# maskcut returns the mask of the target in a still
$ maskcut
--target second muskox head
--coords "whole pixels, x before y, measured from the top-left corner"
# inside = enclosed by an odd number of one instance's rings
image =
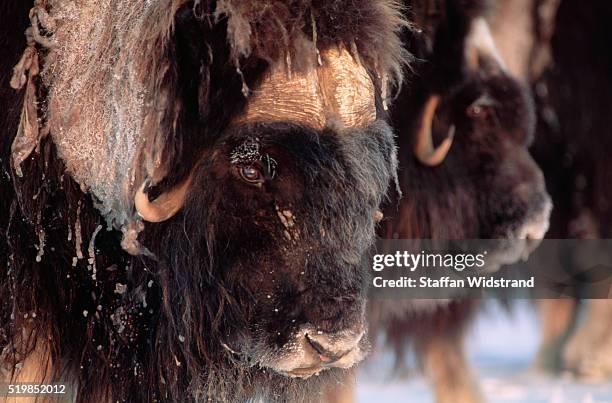
[[[527,151],[534,134],[535,119],[532,100],[527,90],[507,72],[485,20],[482,2],[429,2],[413,1],[417,26],[406,38],[406,42],[419,60],[410,86],[403,90],[393,108],[393,119],[399,132],[400,154],[400,182],[405,198],[401,200],[399,213],[390,206],[387,216],[398,218],[388,223],[385,235],[389,237],[412,238],[471,239],[482,238],[509,239],[514,247],[505,262],[510,262],[533,248],[546,232],[551,206],[540,170]]]

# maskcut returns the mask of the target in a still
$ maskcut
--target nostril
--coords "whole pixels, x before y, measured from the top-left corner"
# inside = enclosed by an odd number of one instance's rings
[[[348,350],[337,352],[333,352],[328,349],[326,349],[323,345],[307,334],[304,334],[310,346],[318,353],[319,357],[325,364],[329,364],[337,361],[350,352],[352,350]]]

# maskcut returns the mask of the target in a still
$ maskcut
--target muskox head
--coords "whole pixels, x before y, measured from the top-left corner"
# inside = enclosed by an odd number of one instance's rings
[[[17,79],[31,89],[39,82],[45,90],[26,93],[29,115],[39,113],[40,128],[25,113],[12,151],[16,186],[30,186],[18,175],[28,176],[29,154],[47,133],[59,158],[54,164],[66,164],[70,184],[76,182],[88,195],[65,212],[53,205],[39,207],[43,214],[56,214],[54,223],[68,221],[54,238],[43,226],[41,249],[36,265],[54,265],[58,282],[68,281],[69,292],[43,298],[55,302],[53,311],[38,303],[36,308],[55,313],[44,315],[48,328],[62,325],[55,315],[70,310],[72,325],[60,332],[46,331],[52,343],[65,346],[53,362],[81,362],[80,380],[90,379],[92,368],[101,367],[108,379],[81,383],[83,396],[109,392],[114,399],[129,397],[139,382],[152,385],[141,392],[141,399],[181,400],[187,392],[216,399],[244,399],[266,390],[281,399],[287,387],[305,387],[314,382],[302,380],[329,368],[349,368],[364,356],[365,283],[359,259],[373,241],[376,212],[397,167],[392,132],[384,121],[387,86],[396,79],[402,53],[395,33],[403,24],[392,1],[343,2],[318,6],[306,2],[256,1],[192,2],[163,0],[142,5],[123,1],[105,8],[92,0],[78,9],[69,1],[54,0],[31,11],[39,38],[29,47],[40,54],[42,74],[35,79],[28,69],[17,70]],[[91,16],[103,8],[107,18],[92,27]],[[61,335],[90,334],[67,346]],[[46,110],[31,109],[42,92]],[[55,194],[74,186],[55,182]],[[113,232],[102,230],[99,212]],[[88,260],[83,258],[82,245],[88,245]],[[90,271],[84,277],[70,267]],[[135,370],[124,370],[132,359]]]
[[[386,216],[398,218],[387,226],[385,235],[389,237],[410,238],[503,238],[528,240],[518,243],[506,261],[511,261],[533,246],[529,239],[541,239],[547,228],[551,205],[546,192],[542,174],[526,150],[532,141],[535,120],[532,101],[526,89],[506,72],[504,62],[499,56],[483,17],[483,2],[419,1],[411,3],[416,27],[405,40],[420,61],[413,77],[414,85],[403,90],[393,109],[393,117],[400,136],[400,183],[404,193],[399,212],[388,211]]]
[[[178,305],[172,308],[175,314],[191,318],[181,325],[188,346],[208,337],[207,332],[199,334],[201,323],[213,324],[209,329],[222,354],[245,365],[291,377],[307,378],[328,368],[352,366],[364,356],[364,276],[359,267],[360,257],[373,240],[376,211],[396,168],[392,132],[380,118],[382,110],[376,107],[375,82],[366,68],[341,43],[315,50],[308,56],[296,55],[297,66],[284,60],[273,60],[248,87],[250,95],[210,144],[204,146],[184,180],[156,191],[146,180],[135,196],[135,208],[145,221],[162,224],[148,224],[141,244],[157,258],[173,267],[175,286],[169,287],[168,292],[179,291],[170,299]],[[203,23],[194,19],[189,9],[188,14],[177,29],[180,35],[188,29],[202,29]],[[203,312],[191,298],[202,294],[208,308]],[[254,74],[245,65],[241,74]]]

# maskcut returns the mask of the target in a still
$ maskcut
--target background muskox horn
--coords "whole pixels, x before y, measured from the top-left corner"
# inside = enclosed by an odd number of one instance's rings
[[[432,127],[435,114],[440,98],[438,95],[433,95],[428,100],[425,106],[419,129],[417,133],[414,149],[415,156],[420,162],[427,166],[436,166],[442,163],[450,150],[454,138],[455,128],[454,124],[451,126],[447,136],[441,144],[436,148],[434,148],[432,134]]]
[[[186,180],[179,184],[169,191],[162,194],[153,201],[150,201],[148,195],[144,192],[149,181],[145,181],[137,191],[134,198],[135,207],[139,215],[146,221],[155,223],[164,221],[175,215],[182,207],[184,203],[186,194],[191,184],[191,175]]]
[[[475,70],[493,64],[495,68],[499,69],[506,70],[505,64],[499,53],[487,22],[483,17],[473,19],[469,34],[466,39],[465,48],[465,58],[467,66]]]

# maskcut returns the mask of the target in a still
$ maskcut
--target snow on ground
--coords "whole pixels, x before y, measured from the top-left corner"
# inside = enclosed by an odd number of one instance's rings
[[[533,306],[529,302],[520,301],[510,315],[492,302],[489,311],[481,315],[470,332],[468,347],[471,362],[477,372],[488,403],[612,403],[612,383],[590,383],[577,381],[570,376],[551,377],[535,372],[531,367],[539,342],[538,325]],[[433,403],[433,395],[425,379],[413,371],[400,377],[390,375],[394,361],[390,352],[379,352],[363,365],[358,374],[357,385],[357,402],[362,403],[389,403],[393,402],[420,403]]]

